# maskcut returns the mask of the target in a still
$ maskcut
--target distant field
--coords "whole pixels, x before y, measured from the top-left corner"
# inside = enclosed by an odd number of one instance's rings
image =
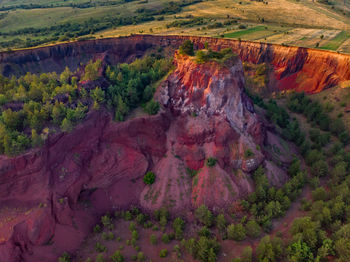
[[[323,49],[336,51],[334,50],[336,50],[350,37],[350,33],[348,32],[343,31],[341,32],[327,43],[319,48]]]
[[[227,38],[239,38],[245,35],[257,32],[264,31],[266,27],[264,26],[258,26],[254,27],[247,29],[230,33],[223,35]]]
[[[73,41],[79,37],[97,38],[123,36],[142,33],[153,34],[171,34],[224,37],[263,42],[310,47],[350,53],[350,14],[350,1],[336,0],[330,0],[331,5],[324,5],[312,0],[271,0],[266,3],[247,0],[222,0],[195,2],[191,0],[175,0],[174,3],[183,6],[168,12],[158,13],[153,11],[161,10],[172,5],[170,1],[160,0],[137,0],[125,2],[124,0],[96,0],[92,1],[76,0],[0,0],[0,7],[26,5],[32,4],[39,5],[54,5],[49,8],[25,9],[21,8],[0,12],[0,49],[12,48],[55,43],[69,41]],[[196,18],[204,18],[203,24],[189,24],[177,27],[167,26],[173,22],[189,21]],[[71,4],[83,4],[96,5],[96,7],[80,8],[68,6]],[[119,23],[120,20],[135,17],[142,18],[132,21]],[[47,31],[50,28],[67,24],[72,26]],[[112,6],[101,6],[101,4],[114,2]],[[80,29],[72,30],[73,25],[80,25]],[[243,24],[247,29],[241,29]],[[27,31],[28,28],[36,29]]]

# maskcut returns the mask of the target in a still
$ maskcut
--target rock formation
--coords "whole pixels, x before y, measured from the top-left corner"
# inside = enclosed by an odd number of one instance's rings
[[[160,86],[156,94],[163,107],[159,115],[134,119],[121,123],[112,122],[109,113],[103,111],[91,112],[85,122],[80,125],[70,133],[63,133],[50,136],[45,145],[39,149],[34,149],[23,155],[12,158],[0,156],[0,261],[14,262],[23,261],[55,261],[63,251],[74,251],[89,233],[98,216],[107,211],[125,208],[135,205],[147,210],[153,210],[165,205],[172,213],[187,212],[202,204],[215,208],[228,206],[254,189],[250,173],[269,157],[263,148],[266,135],[263,125],[254,111],[254,107],[244,91],[244,80],[242,64],[238,57],[234,57],[223,66],[215,61],[199,65],[191,58],[184,56],[177,56],[174,61],[176,68]],[[145,186],[142,177],[149,169],[157,175],[154,185]],[[282,172],[269,180],[273,184],[280,184],[287,178]],[[217,160],[215,165],[206,165],[209,158]]]

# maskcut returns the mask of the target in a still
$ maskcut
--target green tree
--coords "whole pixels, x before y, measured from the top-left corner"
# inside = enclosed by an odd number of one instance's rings
[[[66,68],[65,66],[65,70],[61,73],[60,78],[60,82],[63,83],[68,84],[69,82],[69,78],[71,77],[72,73],[67,66]]]
[[[71,262],[71,256],[66,252],[64,252],[60,258],[59,256],[58,262]]]
[[[38,135],[35,129],[32,129],[31,134],[31,139],[32,147],[37,147],[42,145],[43,143],[43,141],[40,135]]]
[[[241,259],[242,262],[252,262],[252,248],[250,246],[246,246],[246,248],[245,246],[242,252]]]
[[[65,117],[65,110],[66,112],[64,105],[61,103],[56,102],[52,109],[52,114],[51,116],[53,120],[53,123],[57,125],[61,124],[62,121]]]
[[[123,121],[126,114],[128,113],[129,109],[127,105],[122,98],[121,95],[118,95],[118,101],[115,113],[115,120],[118,121]]]
[[[167,257],[168,253],[168,250],[167,249],[164,249],[160,250],[159,256],[162,258]]]
[[[99,70],[100,70],[102,65],[102,61],[101,60],[97,60],[94,62],[91,60],[85,67],[85,71],[83,76],[81,80],[86,81],[93,81],[97,80],[100,76],[99,74]]]
[[[324,232],[321,231],[319,223],[312,221],[310,217],[301,217],[303,218],[299,218],[295,219],[292,225],[291,230],[292,235],[303,241],[313,250],[315,250],[318,244],[323,242],[323,238]]]
[[[225,232],[226,230],[227,221],[226,220],[224,214],[219,214],[216,218],[216,225],[218,229],[222,232]]]
[[[318,177],[322,177],[327,175],[328,173],[328,166],[327,162],[323,160],[320,160],[312,164],[311,169],[311,174]]]
[[[311,262],[315,261],[314,258],[313,254],[311,250],[306,243],[300,240],[297,240],[299,241],[293,243],[287,248],[288,256],[289,261],[294,262]]]
[[[65,132],[69,132],[73,130],[73,125],[71,121],[66,118],[64,118],[61,125],[61,129]]]
[[[195,212],[195,216],[200,222],[208,227],[210,227],[212,225],[213,221],[213,216],[211,212],[205,205],[201,205],[201,206],[197,208]]]
[[[276,262],[281,261],[280,259],[283,254],[284,250],[283,249],[283,243],[281,239],[277,237],[276,237],[272,239],[267,235],[261,239],[259,244],[256,250],[257,256],[259,262]]]
[[[181,46],[180,45],[179,52],[180,54],[185,55],[194,56],[194,48],[193,43],[189,40],[185,40]]]
[[[124,262],[124,258],[120,251],[118,250],[114,252],[110,258],[112,262]]]
[[[97,108],[98,108],[100,104],[102,104],[105,100],[105,92],[100,88],[98,87],[90,91],[90,95],[94,102],[94,107]]]
[[[150,185],[154,183],[155,181],[156,176],[155,175],[153,172],[150,171],[146,173],[143,179],[144,183],[148,185]]]
[[[160,107],[158,102],[157,102],[152,99],[153,100],[151,100],[145,104],[144,109],[144,111],[150,115],[156,115],[158,112]]]
[[[183,231],[185,226],[185,222],[179,217],[178,217],[174,220],[173,224],[173,228],[175,232],[175,237],[177,240],[181,240],[183,237]]]
[[[246,232],[249,237],[251,237],[255,238],[259,236],[260,236],[261,232],[261,228],[258,223],[254,220],[251,220],[247,222],[246,227]]]
[[[232,224],[227,227],[227,234],[228,238],[233,240],[240,241],[244,240],[246,237],[246,233],[245,229],[243,225],[239,223],[240,224]]]
[[[151,234],[150,237],[150,241],[152,245],[156,245],[158,241],[157,242],[157,238],[155,234]]]
[[[23,124],[24,116],[22,111],[17,111],[19,112],[13,111],[10,109],[8,109],[2,112],[2,118],[3,122],[8,129],[21,131],[23,128]]]

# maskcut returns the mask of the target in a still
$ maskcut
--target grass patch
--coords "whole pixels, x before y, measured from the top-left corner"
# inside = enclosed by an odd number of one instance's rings
[[[341,31],[339,34],[324,45],[319,48],[321,49],[328,50],[332,50],[335,51],[339,48],[342,43],[350,37],[350,33],[345,31]]]
[[[257,32],[266,30],[265,26],[258,26],[254,27],[247,29],[226,34],[224,34],[224,37],[229,38],[238,38],[245,35]]]

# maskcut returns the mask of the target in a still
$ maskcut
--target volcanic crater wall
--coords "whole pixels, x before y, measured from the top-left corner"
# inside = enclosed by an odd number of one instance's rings
[[[169,47],[174,51],[187,39],[192,40],[197,48],[202,48],[206,41],[212,49],[232,48],[234,52],[238,54],[243,62],[258,63],[268,62],[273,68],[276,81],[276,88],[282,89],[294,89],[311,93],[316,93],[350,79],[350,55],[342,54],[326,51],[297,47],[290,47],[278,45],[254,42],[203,37],[181,36],[169,35],[165,36],[155,35],[136,35],[128,37],[114,38],[76,42],[32,49],[0,53],[0,72],[6,76],[24,74],[28,72],[36,73],[53,71],[60,72],[67,66],[75,70],[80,63],[84,63],[93,58],[105,58],[109,63],[128,62],[143,55],[150,47]]]

